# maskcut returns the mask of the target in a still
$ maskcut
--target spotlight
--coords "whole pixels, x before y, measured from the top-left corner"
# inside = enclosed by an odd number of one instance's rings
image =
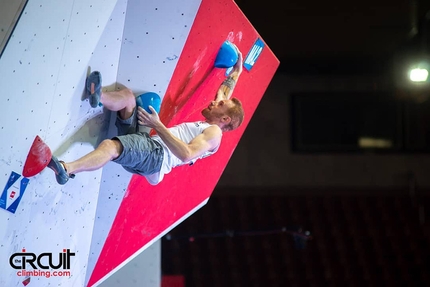
[[[426,82],[428,78],[429,73],[427,69],[425,68],[415,68],[410,70],[409,75],[410,80],[414,82]]]

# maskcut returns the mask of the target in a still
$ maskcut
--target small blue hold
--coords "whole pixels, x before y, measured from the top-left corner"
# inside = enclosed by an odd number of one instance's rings
[[[225,41],[220,48],[216,57],[214,66],[217,68],[229,68],[235,65],[238,59],[238,53],[234,45],[229,41]]]
[[[157,113],[159,113],[161,106],[161,99],[159,95],[153,92],[147,92],[136,97],[136,104],[144,109],[149,113],[152,113],[150,109],[149,110],[149,106],[152,106]]]

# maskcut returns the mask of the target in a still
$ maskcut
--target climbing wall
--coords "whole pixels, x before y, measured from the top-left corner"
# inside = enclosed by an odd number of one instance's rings
[[[168,127],[185,120],[190,121],[203,119],[200,112],[215,96],[216,91],[225,77],[226,70],[213,68],[215,57],[222,43],[227,39],[238,45],[245,58],[244,71],[235,89],[234,96],[238,97],[243,103],[246,115],[244,124],[237,130],[224,135],[221,147],[217,154],[198,162],[192,166],[185,166],[177,168],[158,185],[152,187],[142,176],[132,176],[94,268],[89,281],[90,286],[102,282],[164,235],[168,231],[199,209],[207,202],[214,188],[278,66],[279,62],[234,2],[230,0],[217,1],[203,0],[199,7],[182,50],[169,50],[164,45],[174,46],[183,36],[172,33],[181,27],[181,18],[177,19],[170,11],[176,11],[176,16],[186,17],[190,15],[181,8],[174,8],[166,4],[165,8],[159,4],[133,10],[137,14],[150,10],[155,25],[146,30],[140,28],[151,21],[143,17],[141,24],[134,23],[130,30],[125,29],[124,38],[128,40],[127,33],[143,35],[142,47],[134,47],[135,43],[140,43],[134,37],[130,38],[130,48],[124,43],[123,52],[127,51],[127,56],[130,62],[124,66],[134,72],[129,74],[121,68],[126,61],[121,57],[118,78],[132,86],[135,91],[141,92],[152,91],[159,92],[163,97],[160,117]],[[140,51],[148,49],[149,42],[156,48],[146,65],[141,65]],[[154,35],[160,27],[168,26],[170,30],[158,40]],[[168,74],[167,87],[158,81],[157,71]],[[174,65],[174,71],[170,78],[171,69]],[[142,73],[142,77],[135,76]]]
[[[264,41],[232,0],[171,0],[167,1],[147,0],[73,0],[34,0],[27,3],[16,27],[0,59],[1,82],[4,94],[0,99],[4,111],[0,116],[0,135],[3,140],[0,144],[0,227],[0,286],[156,286],[161,282],[153,277],[159,274],[159,240],[164,234],[205,205],[230,158],[278,66],[279,62]],[[112,90],[127,86],[137,94],[150,91],[160,94],[163,99],[160,116],[167,127],[183,121],[203,120],[200,112],[215,96],[216,91],[226,75],[226,70],[212,67],[219,48],[228,39],[239,47],[245,58],[244,71],[233,94],[243,102],[246,115],[244,124],[236,131],[224,134],[221,147],[216,155],[198,162],[194,165],[177,168],[158,185],[149,185],[145,178],[127,173],[118,165],[110,162],[101,170],[79,174],[63,186],[57,185],[53,171],[46,169],[31,178],[23,178],[22,171],[27,154],[34,138],[38,136],[49,146],[54,155],[65,161],[73,160],[93,150],[101,140],[115,136],[114,115],[102,107],[91,109],[84,95],[85,79],[90,70],[102,71],[104,90]],[[46,273],[27,275],[21,271],[25,267],[29,271],[39,270]],[[50,255],[57,269],[41,269],[49,263]],[[43,254],[41,261],[31,261]],[[143,271],[136,276],[136,269]]]
[[[36,135],[40,136],[51,149],[53,154],[67,161],[92,150],[102,137],[103,129],[107,131],[108,123],[102,109],[91,109],[87,101],[83,99],[84,83],[89,64],[97,62],[104,70],[105,80],[112,83],[116,81],[124,18],[123,12],[111,19],[117,0],[67,0],[61,1],[33,0],[28,2],[0,59],[0,82],[4,90],[0,101],[3,111],[0,115],[0,193],[0,286],[23,286],[24,282],[30,286],[84,286],[102,171],[84,174],[66,186],[59,186],[51,169],[25,180],[21,175],[24,163],[31,144]],[[28,259],[44,253],[52,253],[53,263],[58,264],[58,254],[63,254],[64,248],[75,254],[70,259],[70,269],[61,268],[57,271],[71,272],[56,276],[45,271],[37,276],[29,276],[21,269],[13,269],[8,259],[15,253],[22,253],[24,248]],[[13,264],[23,264],[23,259],[20,255]],[[25,269],[32,272],[33,267],[27,263]],[[40,263],[46,264],[49,257],[44,257]],[[103,54],[95,55],[96,49]],[[113,21],[120,25],[118,30]]]
[[[117,88],[127,86],[137,95],[147,91],[156,92],[163,97],[178,61],[201,1],[199,0],[165,1],[161,2],[157,0],[128,0],[122,45],[118,69]],[[123,199],[132,175],[115,163],[109,163],[103,171],[99,200],[91,246],[91,252],[88,265],[87,281],[98,259],[102,248],[110,230],[118,209]],[[115,113],[111,121],[108,137],[116,136],[116,129],[114,125]],[[114,268],[111,273],[121,268],[133,258],[128,260]],[[141,269],[148,270],[148,265]],[[130,266],[134,266],[135,262],[131,262]],[[111,279],[109,285],[114,284]],[[100,45],[101,50],[105,45]]]

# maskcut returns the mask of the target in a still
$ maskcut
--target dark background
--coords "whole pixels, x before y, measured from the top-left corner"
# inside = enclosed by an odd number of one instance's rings
[[[430,1],[386,0],[340,1],[276,1],[236,0],[238,5],[280,61],[280,66],[247,128],[207,205],[170,232],[170,240],[163,238],[163,275],[184,275],[187,287],[204,286],[430,286],[429,218],[430,162],[430,96],[428,84],[417,85],[408,81],[406,72],[411,63],[429,54],[430,22],[424,19],[430,8]],[[359,146],[358,141],[364,137],[387,140],[391,145],[384,148]],[[305,231],[310,231],[312,238],[305,237]]]
[[[281,62],[280,72],[296,73],[322,73],[339,72],[343,74],[346,72],[358,74],[384,70],[395,54],[404,52],[409,46],[414,46],[419,39],[419,33],[426,14],[430,6],[429,2],[424,0],[378,0],[374,1],[368,0],[349,2],[343,1],[297,1],[281,1],[269,0],[264,2],[253,0],[240,0],[235,1]]]

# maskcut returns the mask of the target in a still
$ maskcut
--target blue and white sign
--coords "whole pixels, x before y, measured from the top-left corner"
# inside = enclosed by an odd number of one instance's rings
[[[2,208],[15,214],[15,212],[27,186],[30,179],[23,177],[20,182],[18,179],[22,176],[18,174],[12,171],[12,172],[0,198],[0,208]]]
[[[261,53],[264,47],[264,43],[261,39],[257,39],[257,40],[254,44],[244,60],[244,68],[250,71],[252,67],[253,67]]]

